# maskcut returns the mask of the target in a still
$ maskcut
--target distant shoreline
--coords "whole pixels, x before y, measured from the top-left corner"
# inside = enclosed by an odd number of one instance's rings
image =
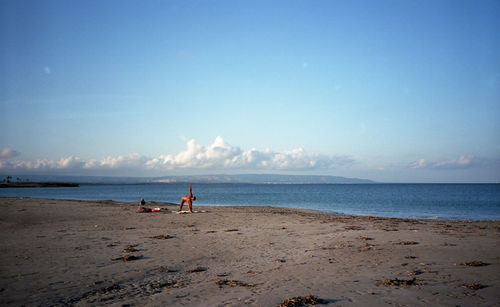
[[[0,188],[33,188],[52,187],[77,187],[80,185],[75,183],[57,182],[10,182],[8,183],[0,183]]]

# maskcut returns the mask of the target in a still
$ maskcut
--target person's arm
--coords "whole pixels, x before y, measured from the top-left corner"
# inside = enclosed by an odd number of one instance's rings
[[[189,191],[189,195],[192,196],[192,183],[189,184],[190,188]]]

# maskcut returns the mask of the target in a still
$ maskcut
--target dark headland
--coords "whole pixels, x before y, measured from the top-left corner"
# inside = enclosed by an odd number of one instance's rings
[[[75,183],[57,182],[2,182],[4,183],[0,183],[0,188],[31,188],[36,187],[34,188],[51,187],[77,187],[80,185]]]

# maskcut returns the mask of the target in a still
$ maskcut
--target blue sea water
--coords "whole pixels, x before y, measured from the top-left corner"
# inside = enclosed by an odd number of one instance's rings
[[[446,219],[500,220],[500,184],[494,184],[193,184],[193,193],[197,198],[193,205],[216,206],[271,206],[312,209],[321,211],[351,215],[409,218]],[[178,203],[181,197],[188,193],[188,184],[129,184],[125,185],[82,185],[76,188],[0,188],[0,196],[12,196],[91,200],[109,200],[137,202],[142,198],[148,201],[157,201]]]

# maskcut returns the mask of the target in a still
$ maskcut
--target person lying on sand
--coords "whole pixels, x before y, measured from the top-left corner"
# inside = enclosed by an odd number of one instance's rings
[[[140,204],[137,212],[141,213],[148,212],[152,212],[152,209],[144,207],[144,206],[146,203],[144,199],[142,198],[140,202]]]
[[[183,210],[182,209],[184,202],[187,202],[189,211],[191,213],[193,213],[192,208],[192,201],[196,200],[196,198],[192,193],[192,185],[190,182],[189,187],[189,194],[182,197],[181,200],[179,211],[179,212]]]

